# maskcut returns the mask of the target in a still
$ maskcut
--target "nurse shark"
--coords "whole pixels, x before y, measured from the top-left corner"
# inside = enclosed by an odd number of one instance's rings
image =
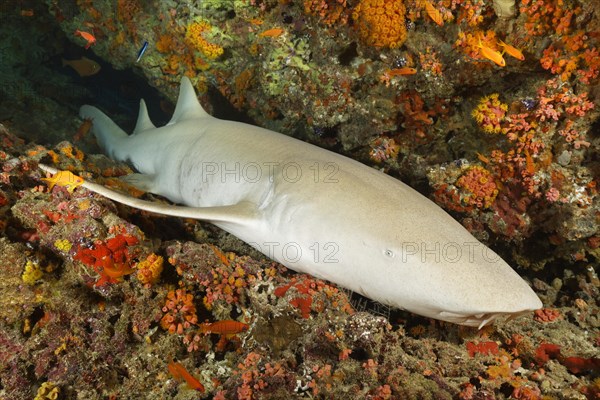
[[[130,197],[91,182],[86,182],[81,186],[129,206],[161,214],[206,220],[245,241],[266,255],[293,270],[327,280],[379,302],[432,318],[480,328],[501,316],[514,316],[541,308],[543,304],[525,281],[493,251],[479,241],[440,207],[404,183],[357,161],[279,133],[248,124],[213,118],[201,107],[190,80],[183,77],[174,116],[167,125],[158,128],[151,122],[143,99],[134,133],[129,135],[97,108],[87,105],[81,107],[80,117],[92,119],[94,133],[100,146],[112,159],[129,163],[139,172],[123,178],[139,189],[160,195],[179,205],[160,204]]]

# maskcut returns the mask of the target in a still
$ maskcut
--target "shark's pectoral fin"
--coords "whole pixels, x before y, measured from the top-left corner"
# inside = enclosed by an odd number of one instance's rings
[[[244,224],[255,221],[259,213],[257,205],[253,203],[245,201],[230,205],[209,207],[189,207],[157,203],[136,198],[110,189],[104,186],[94,183],[85,180],[80,186],[117,202],[139,209],[159,214],[185,218],[189,218],[223,223]],[[40,169],[53,174],[59,172],[57,169],[43,164],[39,164]],[[144,177],[150,177],[150,175],[134,174]]]
[[[119,178],[122,181],[144,192],[157,193],[154,189],[156,188],[155,181],[155,175],[136,173],[126,175]]]

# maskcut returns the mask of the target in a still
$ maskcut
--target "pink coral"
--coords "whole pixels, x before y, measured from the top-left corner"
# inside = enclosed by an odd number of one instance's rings
[[[542,121],[549,119],[558,120],[566,115],[584,116],[589,111],[594,108],[594,103],[588,100],[588,95],[586,91],[577,95],[569,84],[561,83],[555,78],[548,81],[538,89],[538,107],[535,113],[538,118]]]
[[[573,120],[567,120],[564,128],[558,131],[559,134],[564,137],[566,141],[570,143],[573,142],[578,141],[580,138],[580,134],[577,130],[572,128],[573,122],[574,124]]]
[[[556,202],[560,197],[560,193],[558,189],[554,188],[549,188],[545,195],[546,200],[550,202]]]

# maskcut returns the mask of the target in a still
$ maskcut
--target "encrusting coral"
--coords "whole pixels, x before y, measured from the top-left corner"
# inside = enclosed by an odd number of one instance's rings
[[[193,22],[187,28],[186,34],[185,38],[191,46],[197,49],[209,59],[214,59],[222,55],[224,51],[222,47],[205,39],[204,35],[211,30],[211,26],[205,21]]]

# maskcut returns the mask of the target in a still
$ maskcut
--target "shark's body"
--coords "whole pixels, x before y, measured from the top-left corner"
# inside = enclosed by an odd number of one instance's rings
[[[351,159],[275,132],[245,124],[213,118],[200,107],[189,79],[183,78],[174,117],[165,127],[156,128],[150,121],[143,101],[134,135],[129,136],[96,108],[83,105],[80,116],[92,118],[96,137],[109,156],[117,160],[131,162],[140,173],[130,177],[129,181],[140,188],[163,196],[188,207],[158,205],[126,197],[92,184],[86,187],[132,206],[165,214],[205,219],[238,237],[289,268],[331,281],[378,301],[430,317],[471,326],[482,326],[500,315],[513,315],[540,308],[542,302],[511,267],[435,204],[402,182]]]

